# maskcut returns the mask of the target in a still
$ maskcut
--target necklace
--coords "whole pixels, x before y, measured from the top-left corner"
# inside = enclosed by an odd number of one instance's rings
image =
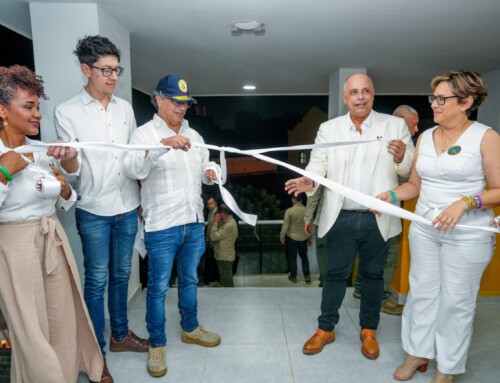
[[[463,128],[459,128],[458,133],[453,134],[449,137],[445,139],[444,130],[442,126],[440,126],[441,140],[441,149],[442,153],[446,152],[449,148],[449,145],[453,144],[456,140],[456,139],[460,137],[470,124],[470,121],[467,121]]]

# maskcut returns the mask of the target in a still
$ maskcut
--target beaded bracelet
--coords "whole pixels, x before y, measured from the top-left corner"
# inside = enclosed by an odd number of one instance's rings
[[[475,201],[476,199],[477,204],[476,209],[480,209],[481,208],[483,203],[482,199],[479,195],[475,195],[477,196],[474,196]]]
[[[461,199],[466,203],[468,210],[472,210],[476,209],[478,205],[478,201],[472,196],[462,196]]]
[[[393,190],[388,190],[387,192],[391,195],[392,199],[392,203],[395,204],[397,201],[397,197]]]
[[[5,176],[7,180],[8,181],[12,181],[12,179],[13,179],[11,174],[9,173],[7,169],[0,165],[0,172],[2,172]]]

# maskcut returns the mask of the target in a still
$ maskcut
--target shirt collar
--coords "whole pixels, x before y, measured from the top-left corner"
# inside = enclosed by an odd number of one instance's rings
[[[91,96],[86,90],[85,87],[83,87],[80,93],[80,97],[82,101],[85,105],[89,104],[94,101],[97,102],[99,102]],[[110,102],[115,103],[116,101],[115,97],[112,93],[110,97]]]
[[[366,119],[363,121],[362,126],[363,132],[365,129],[363,128],[369,129],[373,125],[373,121],[374,115],[373,110],[372,110]],[[350,112],[348,115],[349,124],[350,122],[349,128],[350,130],[355,132],[356,131],[356,127],[352,121],[352,120],[350,117]]]
[[[163,127],[175,133],[161,117],[156,113],[155,113],[153,117],[153,121],[157,128],[158,127]],[[181,134],[185,129],[189,128],[189,124],[187,120],[183,119],[182,123],[181,121],[181,126],[178,134]]]

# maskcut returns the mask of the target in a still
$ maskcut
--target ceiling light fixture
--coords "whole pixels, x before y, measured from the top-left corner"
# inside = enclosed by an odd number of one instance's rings
[[[243,88],[245,90],[255,90],[256,88],[256,86],[254,85],[244,85]]]
[[[257,21],[239,21],[241,22],[236,22],[232,24],[231,30],[231,34],[235,36],[239,36],[243,34],[248,34],[261,35],[265,34],[265,27],[263,22]]]

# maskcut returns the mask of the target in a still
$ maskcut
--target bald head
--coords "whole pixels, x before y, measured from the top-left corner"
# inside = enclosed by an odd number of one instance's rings
[[[358,73],[352,75],[347,78],[344,84],[344,90],[343,99],[349,111],[351,119],[354,121],[361,122],[365,120],[372,111],[374,98],[374,89],[372,80],[366,74]]]
[[[418,132],[418,127],[419,119],[418,112],[413,108],[407,105],[401,105],[393,111],[393,115],[404,119],[412,137]]]

